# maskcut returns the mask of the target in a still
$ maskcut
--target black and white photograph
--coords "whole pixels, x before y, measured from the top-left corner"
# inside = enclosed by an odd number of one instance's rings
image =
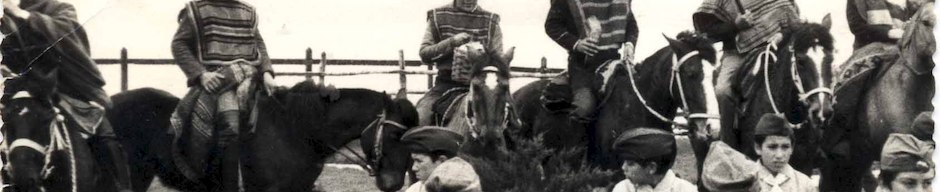
[[[926,192],[940,189],[932,185],[936,177],[934,120],[935,68],[935,14],[940,9],[933,0],[0,0],[0,78],[0,192],[583,192]]]

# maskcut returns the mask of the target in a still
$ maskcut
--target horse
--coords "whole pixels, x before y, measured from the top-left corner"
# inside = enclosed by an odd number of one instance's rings
[[[821,23],[801,22],[790,23],[779,43],[765,46],[765,50],[756,57],[749,57],[746,67],[739,74],[742,83],[735,85],[742,93],[744,100],[737,114],[721,114],[725,115],[735,115],[736,122],[731,123],[733,127],[722,126],[720,132],[721,140],[750,158],[757,158],[754,146],[754,129],[763,115],[769,113],[785,114],[789,122],[798,125],[799,129],[794,130],[794,150],[791,163],[795,169],[806,174],[811,174],[820,156],[818,145],[822,122],[832,112],[830,99],[831,95],[827,82],[831,81],[831,66],[833,49],[833,38],[830,33],[831,25],[831,16],[826,14]]]
[[[0,109],[4,123],[2,129],[4,137],[3,160],[8,163],[3,170],[4,190],[33,192],[44,191],[116,191],[112,176],[98,173],[102,171],[102,167],[95,162],[94,148],[87,142],[92,142],[93,138],[81,128],[75,127],[70,118],[55,104],[56,96],[55,83],[56,69],[44,75],[32,69],[28,74],[11,78],[4,82],[5,87]],[[43,76],[34,80],[30,79],[35,75]]]
[[[485,155],[497,148],[507,147],[507,137],[506,132],[507,128],[515,124],[516,114],[512,111],[509,87],[510,71],[509,64],[513,58],[514,47],[503,53],[490,50],[483,50],[482,45],[472,43],[466,45],[468,52],[467,62],[471,65],[469,89],[465,95],[455,100],[443,116],[445,127],[455,130],[465,136],[460,152],[462,154],[468,154],[472,156]],[[495,72],[496,80],[496,85],[492,88],[486,84],[487,72]],[[487,70],[496,67],[495,71]]]
[[[259,112],[254,128],[242,131],[242,171],[245,191],[311,191],[315,181],[323,169],[325,158],[334,153],[347,143],[358,138],[365,154],[351,158],[376,177],[376,186],[382,191],[396,191],[404,185],[405,172],[411,167],[410,155],[399,139],[408,129],[417,125],[417,112],[407,99],[393,99],[384,93],[363,89],[340,89],[329,96],[324,96],[325,89],[319,87],[311,81],[304,81],[289,88],[279,87],[270,97],[260,96],[256,107]],[[170,116],[179,100],[165,91],[149,88],[144,88],[120,93],[112,97],[115,105],[114,115],[109,117],[115,126],[117,134],[124,140],[129,155],[135,191],[145,191],[155,176],[159,176],[163,183],[170,187],[187,191],[206,191],[211,184],[206,179],[192,180],[184,176],[172,159],[173,135],[168,134]]]
[[[931,100],[935,92],[935,85],[932,71],[935,64],[932,59],[936,44],[932,29],[934,28],[935,20],[933,13],[933,3],[929,3],[921,8],[903,28],[905,32],[898,44],[872,44],[862,49],[873,48],[880,46],[889,47],[895,50],[889,54],[896,59],[873,61],[879,66],[864,72],[859,72],[855,77],[841,81],[835,92],[836,104],[834,108],[836,112],[827,123],[828,127],[824,133],[824,149],[829,160],[822,172],[820,187],[824,191],[858,191],[863,187],[870,192],[875,186],[863,182],[862,177],[873,178],[870,169],[872,162],[879,159],[885,141],[889,134],[908,131],[915,117],[923,111],[933,111]],[[852,86],[852,80],[860,82]]]
[[[513,98],[520,115],[521,127],[514,132],[525,138],[541,137],[546,147],[556,149],[574,148],[587,146],[587,156],[591,165],[608,170],[619,169],[622,161],[618,161],[615,154],[611,151],[613,141],[621,132],[638,127],[656,127],[671,130],[678,109],[684,109],[687,118],[692,120],[698,129],[704,129],[706,120],[707,107],[705,93],[702,83],[704,76],[703,67],[704,63],[714,63],[716,51],[711,47],[711,41],[702,35],[690,32],[684,32],[679,35],[677,40],[664,35],[670,45],[660,49],[640,64],[625,68],[619,63],[606,84],[602,94],[595,124],[596,128],[585,130],[569,121],[567,114],[550,112],[543,107],[539,99],[543,90],[548,84],[549,80],[542,80],[531,83],[513,93]],[[690,137],[705,142],[707,131],[693,130]]]

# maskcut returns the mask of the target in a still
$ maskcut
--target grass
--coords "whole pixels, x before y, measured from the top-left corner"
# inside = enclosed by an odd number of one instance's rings
[[[326,166],[318,181],[316,181],[316,191],[339,192],[363,192],[378,191],[374,184],[374,180],[364,170],[348,167],[356,167],[354,166]],[[690,147],[688,139],[684,136],[677,137],[678,150],[677,161],[673,168],[674,172],[681,178],[693,183],[697,180],[697,172],[695,169],[695,159]],[[169,189],[163,186],[157,178],[151,186],[148,191],[153,192],[175,192],[175,190]],[[350,164],[353,162],[340,155],[335,155],[329,159],[327,163],[333,163]],[[349,147],[351,149],[359,149],[358,145],[358,141],[352,141]],[[347,150],[343,152],[349,153]]]

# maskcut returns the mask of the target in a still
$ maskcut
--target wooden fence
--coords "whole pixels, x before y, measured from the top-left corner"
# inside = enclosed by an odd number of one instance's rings
[[[326,53],[322,52],[319,59],[314,59],[312,49],[307,48],[305,59],[271,59],[273,65],[305,65],[305,72],[276,72],[275,75],[280,76],[304,76],[308,79],[312,79],[313,76],[318,76],[320,84],[325,82],[325,76],[347,76],[381,74],[398,74],[400,83],[400,91],[410,94],[422,94],[426,91],[408,91],[407,86],[407,75],[423,74],[427,76],[428,83],[427,88],[433,87],[433,79],[437,72],[432,65],[426,65],[420,61],[416,60],[405,60],[403,50],[399,50],[399,57],[395,60],[360,60],[338,59],[331,60],[326,57]],[[132,59],[128,58],[128,52],[126,48],[122,48],[119,59],[95,59],[95,62],[100,65],[110,65],[119,64],[121,67],[121,91],[128,91],[128,69],[130,64],[139,65],[175,65],[174,59]],[[562,71],[562,69],[552,68],[548,68],[546,58],[542,56],[540,68],[516,67],[510,67],[513,78],[519,77],[532,78],[548,78],[556,75]],[[364,71],[352,72],[326,72],[326,65],[335,66],[400,66],[397,70]],[[427,70],[408,70],[405,66],[427,66]],[[313,71],[313,67],[314,63],[318,63],[319,67],[319,71]]]

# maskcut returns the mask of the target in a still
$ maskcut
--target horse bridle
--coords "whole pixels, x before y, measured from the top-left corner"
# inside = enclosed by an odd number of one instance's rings
[[[381,114],[377,115],[376,119],[371,122],[359,135],[365,135],[368,130],[373,126],[377,126],[375,134],[375,139],[373,145],[373,154],[376,158],[371,161],[364,157],[365,155],[361,155],[348,147],[344,144],[343,148],[351,152],[355,157],[350,157],[343,153],[337,153],[347,158],[345,159],[357,160],[356,164],[368,172],[371,177],[376,175],[382,158],[384,157],[382,141],[384,140],[383,134],[386,125],[403,130],[408,130],[408,127],[396,122],[386,119],[387,113],[385,110]],[[325,145],[338,152],[340,148],[330,145]]]
[[[69,133],[65,124],[65,119],[58,107],[51,105],[57,117],[47,126],[50,130],[50,140],[48,145],[44,146],[31,139],[25,138],[18,138],[11,142],[4,141],[2,151],[7,157],[15,149],[23,147],[36,151],[44,155],[43,167],[41,173],[42,178],[46,178],[50,177],[52,172],[55,168],[52,164],[51,154],[56,151],[68,151],[70,167],[69,172],[71,175],[72,189],[77,191],[77,181],[75,167],[76,164],[74,154],[71,150],[71,146],[72,142]],[[35,99],[28,91],[20,91],[13,94],[9,100],[28,99]],[[19,115],[23,115],[29,108],[24,108]],[[13,185],[4,185],[5,188]]]
[[[677,83],[679,95],[682,102],[682,109],[686,112],[685,117],[686,119],[699,118],[713,118],[713,115],[705,113],[692,113],[688,104],[687,96],[684,91],[682,78],[680,72],[680,67],[690,59],[695,56],[700,55],[699,51],[693,51],[683,55],[680,59],[677,54],[673,54],[672,60],[673,60],[671,69],[669,86],[670,96],[675,96],[674,92],[672,89],[674,83]],[[665,116],[658,112],[649,105],[638,89],[636,84],[633,70],[629,69],[625,69],[628,73],[632,89],[640,102],[647,110],[650,113],[662,121],[671,124],[678,124],[671,119],[665,117]]]
[[[476,121],[474,120],[473,115],[469,110],[465,110],[464,112],[464,116],[469,127],[469,130],[472,138],[477,139],[480,135],[480,130],[478,130]],[[508,102],[505,105],[505,110],[503,119],[501,123],[506,127],[510,123],[511,119],[510,113],[513,113],[512,109],[511,104]],[[472,105],[473,97],[472,99],[473,92],[471,88],[467,96],[468,97],[467,108],[469,109]],[[507,97],[507,101],[510,101],[513,99]]]
[[[799,100],[806,105],[808,98],[814,95],[819,97],[820,101],[824,101],[824,93],[831,96],[833,93],[831,89],[824,86],[824,82],[820,80],[817,87],[807,92],[804,88],[802,78],[798,72],[797,67],[798,65],[795,51],[791,43],[788,47],[791,54],[790,58],[791,64],[790,70],[793,82],[798,91]],[[777,45],[771,44],[765,47],[767,48],[757,56],[757,62],[763,61],[762,63],[758,63],[755,67],[759,68],[763,68],[765,89],[770,103],[773,109],[776,114],[782,114],[775,102],[773,95],[772,86],[770,85],[769,70],[769,66],[771,60],[775,61],[779,58],[772,51],[777,49]],[[752,73],[753,74],[760,69],[755,69]]]

